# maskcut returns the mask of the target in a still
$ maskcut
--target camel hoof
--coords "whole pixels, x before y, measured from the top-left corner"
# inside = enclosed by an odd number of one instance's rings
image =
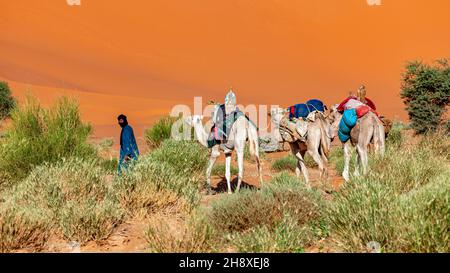
[[[226,192],[229,194],[227,195],[231,195],[234,194],[230,191]]]

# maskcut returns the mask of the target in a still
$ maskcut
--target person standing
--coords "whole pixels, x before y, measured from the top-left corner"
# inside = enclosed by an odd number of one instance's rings
[[[122,128],[120,138],[120,154],[118,171],[120,175],[124,169],[125,170],[130,162],[133,160],[137,160],[139,153],[138,147],[136,141],[132,127],[128,124],[127,117],[122,114],[118,116],[118,122],[120,127]]]

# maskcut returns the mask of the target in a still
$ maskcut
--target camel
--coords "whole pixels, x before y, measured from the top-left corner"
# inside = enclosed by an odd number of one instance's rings
[[[249,140],[249,149],[250,153],[255,159],[257,165],[257,169],[261,186],[263,182],[262,177],[262,172],[259,155],[259,146],[258,131],[256,127],[250,123],[248,119],[243,115],[238,117],[232,126],[227,140],[225,145],[216,145],[212,147],[208,166],[206,172],[208,192],[211,192],[211,171],[222,150],[226,157],[226,171],[225,175],[227,183],[228,194],[231,194],[230,173],[232,151],[235,150],[237,154],[238,166],[238,184],[236,190],[237,193],[240,189],[243,178],[244,170],[244,151],[247,139]],[[204,116],[195,115],[185,119],[186,123],[194,128],[194,131],[197,139],[203,146],[208,147],[207,143],[208,135],[205,131],[202,121]],[[227,145],[232,143],[232,148]]]
[[[356,122],[357,123],[350,133],[350,140],[344,143],[343,142],[344,156],[344,169],[342,175],[345,181],[350,181],[349,171],[349,167],[352,151],[350,146],[356,146],[358,157],[358,165],[353,175],[358,176],[360,173],[360,168],[362,168],[363,175],[368,173],[368,152],[370,143],[374,144],[375,153],[383,155],[385,150],[385,129],[381,121],[376,114],[370,111]],[[330,109],[330,113],[327,118],[329,126],[329,135],[332,139],[337,136],[339,128],[339,124],[342,118],[342,114],[337,111],[337,105],[335,105]]]
[[[327,127],[325,119],[322,113],[316,113],[315,116],[314,121],[308,121],[307,136],[305,141],[300,140],[287,133],[280,132],[281,137],[284,141],[289,143],[292,154],[296,157],[297,161],[296,174],[298,178],[302,172],[307,186],[310,188],[308,171],[305,164],[304,159],[306,152],[312,157],[319,167],[321,177],[328,175],[328,170],[326,166],[328,162],[328,158],[327,158],[331,144],[330,139],[327,135],[326,129]],[[288,110],[280,108],[275,108],[271,110],[270,116],[272,121],[275,126],[279,127],[283,119],[287,119]]]

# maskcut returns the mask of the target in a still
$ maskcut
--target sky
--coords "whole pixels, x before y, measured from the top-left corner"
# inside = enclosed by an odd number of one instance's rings
[[[287,106],[317,97],[327,104],[337,103],[362,84],[366,85],[368,97],[375,101],[380,113],[392,118],[407,119],[399,94],[402,71],[409,60],[422,60],[428,62],[450,56],[450,0],[381,0],[381,5],[370,6],[367,0],[154,0],[81,0],[81,6],[69,6],[66,0],[0,0],[0,79],[8,81],[19,98],[31,92],[45,103],[49,103],[60,94],[68,93],[79,99],[83,116],[97,128],[108,128],[116,124],[115,117],[120,113],[127,113],[136,124],[146,126],[162,115],[167,114],[172,106],[179,103],[192,103],[194,96],[202,96],[205,103],[210,100],[221,101],[230,87],[235,89],[240,104],[276,104]],[[106,129],[98,130],[106,135],[113,132]]]

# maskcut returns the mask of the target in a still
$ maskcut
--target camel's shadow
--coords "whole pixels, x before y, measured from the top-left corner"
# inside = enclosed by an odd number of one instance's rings
[[[226,178],[222,176],[222,180],[214,187],[211,189],[216,193],[225,193],[228,191]],[[247,183],[244,181],[242,181],[240,190],[241,189],[250,189],[255,190],[259,188],[255,186]],[[235,178],[230,181],[232,191],[235,192],[238,183],[238,179],[236,176]]]

